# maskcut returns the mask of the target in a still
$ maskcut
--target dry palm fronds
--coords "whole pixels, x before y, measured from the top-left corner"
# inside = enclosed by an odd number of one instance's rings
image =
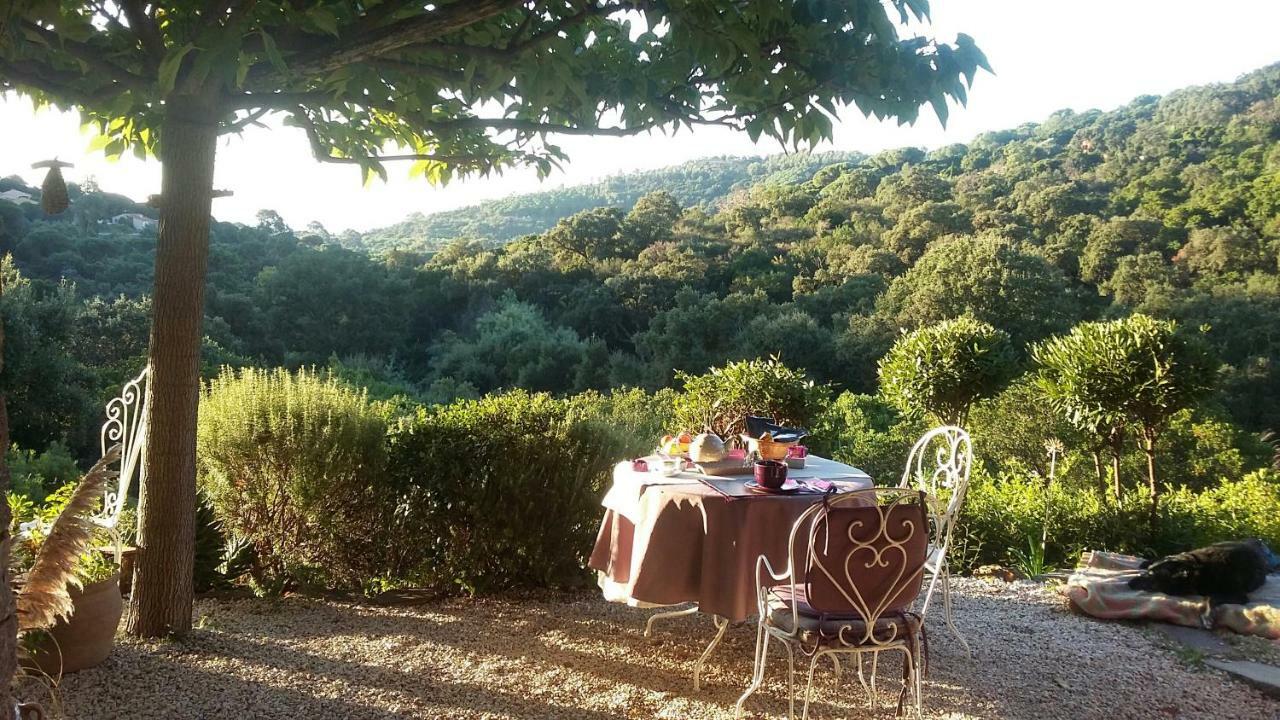
[[[1280,470],[1280,434],[1269,430],[1261,434],[1260,439],[1263,442],[1271,446],[1273,452],[1272,465],[1275,470]]]
[[[67,187],[61,172],[61,167],[70,167],[74,165],[55,159],[32,164],[32,168],[48,168],[49,170],[42,184],[41,206],[47,215],[57,215],[69,208],[69,200]]]
[[[47,537],[37,552],[35,561],[17,598],[17,610],[20,632],[51,627],[59,617],[68,617],[72,611],[72,602],[66,586],[71,582],[76,582],[75,569],[81,555],[89,551],[95,526],[91,518],[102,500],[106,483],[118,473],[107,468],[119,458],[120,445],[111,448],[89,471],[79,483],[66,506],[54,522]]]

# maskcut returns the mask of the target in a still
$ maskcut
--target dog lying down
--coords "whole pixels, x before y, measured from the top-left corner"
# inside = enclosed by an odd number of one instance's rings
[[[1151,561],[1143,565],[1143,574],[1130,580],[1129,587],[1136,590],[1183,596],[1207,596],[1211,605],[1230,604],[1246,604],[1250,593],[1262,587],[1271,568],[1271,553],[1260,540],[1222,542]]]

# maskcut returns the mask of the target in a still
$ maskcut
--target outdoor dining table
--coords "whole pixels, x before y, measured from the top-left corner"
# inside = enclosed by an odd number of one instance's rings
[[[598,582],[606,599],[641,607],[671,606],[692,603],[692,607],[669,615],[703,612],[712,616],[718,631],[695,666],[694,686],[698,688],[701,665],[721,640],[729,624],[743,621],[756,613],[756,569],[758,556],[766,555],[777,569],[785,567],[790,533],[795,522],[813,503],[822,501],[823,493],[803,492],[787,495],[757,494],[743,487],[750,476],[714,477],[687,470],[672,477],[634,470],[631,461],[615,466],[612,485],[602,503],[606,510],[588,566],[598,572]],[[839,492],[870,488],[872,478],[857,468],[809,454],[804,468],[789,470],[789,477],[800,480],[826,480]]]

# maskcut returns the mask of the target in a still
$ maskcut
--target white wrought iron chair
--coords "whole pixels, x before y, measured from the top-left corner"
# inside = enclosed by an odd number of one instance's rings
[[[91,517],[92,521],[111,535],[116,564],[120,565],[125,543],[119,525],[122,512],[128,500],[129,493],[134,477],[141,486],[145,472],[143,459],[146,433],[146,393],[150,367],[143,369],[138,376],[124,385],[120,396],[111,399],[106,405],[106,421],[102,427],[100,435],[101,451],[105,457],[110,448],[118,444],[120,448],[119,472],[104,492],[102,508]]]
[[[933,507],[932,498],[917,489],[873,488],[831,496],[810,508],[793,524],[786,567],[778,573],[764,554],[758,558],[756,573],[759,620],[752,681],[735,706],[735,718],[742,717],[745,702],[763,683],[770,641],[779,640],[787,652],[789,719],[795,718],[794,674],[796,649],[810,657],[802,716],[807,720],[815,669],[821,658],[830,657],[839,673],[838,654],[854,655],[863,687],[874,696],[876,660],[881,652],[894,651],[903,653],[903,686],[899,699],[899,714],[909,693],[918,716],[922,706],[923,639],[924,615],[909,610],[922,589]],[[871,686],[865,681],[862,659],[867,653],[873,657]]]
[[[950,581],[947,559],[953,529],[966,495],[973,458],[971,438],[964,429],[954,426],[941,426],[928,432],[920,438],[911,450],[900,484],[901,488],[916,488],[935,498],[947,497],[945,507],[938,513],[925,568],[929,583],[921,607],[921,614],[925,613],[940,580],[944,607],[944,615],[948,627],[962,645],[968,655],[973,655],[969,645],[955,625],[949,589]]]

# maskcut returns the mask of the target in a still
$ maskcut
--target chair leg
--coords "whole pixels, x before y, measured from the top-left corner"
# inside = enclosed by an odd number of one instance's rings
[[[923,689],[922,674],[922,668],[917,664],[915,664],[913,672],[915,696],[915,704],[917,717],[923,720],[922,701]]]
[[[762,683],[766,666],[768,646],[770,638],[769,634],[761,627],[758,631],[757,654],[753,677],[751,683],[735,704],[735,720],[742,718],[744,706],[747,699],[758,690]]]
[[[924,594],[924,598],[920,612],[921,616],[925,616],[932,597],[934,593],[942,571],[941,568],[933,568],[929,584],[927,589]]]
[[[872,652],[870,688],[872,696],[878,695],[877,677],[878,673],[878,664],[879,650],[877,650]]]
[[[922,667],[919,654],[919,645],[913,645],[914,649],[909,648],[903,651],[907,654],[906,660],[909,664],[910,670],[908,680],[915,710],[915,716],[923,720],[922,703],[923,686],[922,681]]]
[[[695,614],[700,610],[696,604],[691,607],[673,611],[666,611],[654,614],[649,617],[646,623],[644,634],[645,639],[652,637],[654,623],[659,619],[663,619],[679,617]]]
[[[700,690],[700,676],[705,662],[721,641],[726,632],[730,621],[715,614],[713,620],[717,628],[717,632],[713,639],[696,662],[694,669],[694,688],[695,692]]]
[[[901,716],[906,708],[911,707],[906,704],[907,695],[911,695],[912,704],[917,706],[917,717],[919,717],[918,706],[918,693],[915,679],[919,669],[914,662],[914,655],[910,647],[899,648],[903,654],[903,660],[905,671],[905,675],[900,693],[896,715]]]
[[[837,654],[832,653],[831,658],[833,662],[835,676],[837,684],[841,682],[843,675],[843,671],[842,666]]]
[[[795,663],[795,655],[794,648],[791,643],[783,642],[788,654],[788,673],[787,677],[788,687],[788,720],[795,720],[795,692],[794,685]]]
[[[972,658],[973,654],[970,646],[967,641],[955,625],[954,621],[950,591],[950,583],[949,570],[942,568],[943,580],[942,588],[944,607],[944,613],[947,624],[950,630],[963,646],[968,657]]]
[[[863,689],[866,699],[868,708],[874,707],[874,699],[871,687],[868,682],[864,672],[863,651],[858,651],[855,655],[857,664],[858,674],[858,679]]]
[[[808,716],[809,708],[812,696],[812,690],[814,675],[817,663],[824,653],[816,651],[810,662],[809,667],[802,714],[802,720],[808,720]]]

